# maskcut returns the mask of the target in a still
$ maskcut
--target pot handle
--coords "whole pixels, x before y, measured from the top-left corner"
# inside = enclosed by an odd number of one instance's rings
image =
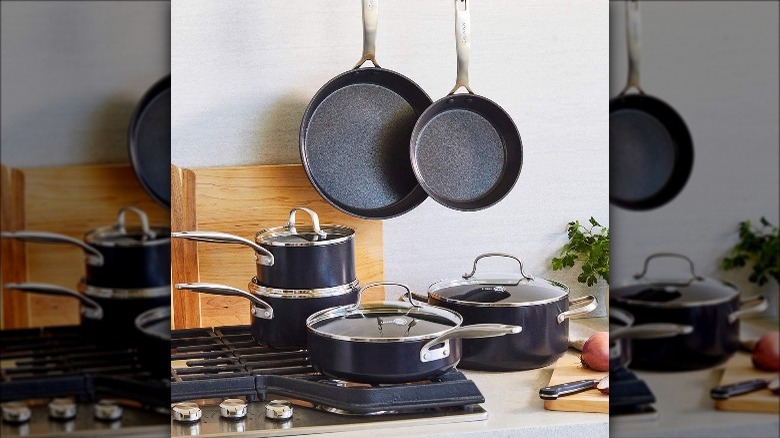
[[[742,317],[750,315],[758,314],[764,311],[768,308],[768,300],[762,295],[758,295],[745,300],[740,300],[740,309],[728,315],[728,322],[732,324]],[[743,306],[753,304],[752,306],[742,309]]]
[[[475,94],[468,84],[469,80],[468,72],[470,56],[470,41],[471,37],[470,24],[470,12],[467,3],[471,0],[455,0],[455,32],[457,63],[457,75],[455,87],[448,93],[452,96],[460,87],[464,87],[470,94]]]
[[[170,336],[166,336],[162,333],[145,328],[149,322],[159,321],[161,319],[166,318],[170,318],[171,314],[171,307],[167,306],[163,306],[161,307],[153,308],[138,315],[134,321],[136,329],[148,336],[152,336],[161,340],[170,342]]]
[[[649,323],[630,327],[610,330],[610,340],[614,340],[623,338],[636,339],[653,339],[673,337],[678,335],[689,334],[693,332],[693,327],[689,325],[684,325],[668,323]]]
[[[265,266],[274,266],[274,257],[272,253],[257,243],[241,237],[226,233],[209,231],[182,231],[170,233],[172,237],[185,239],[195,241],[215,243],[237,244],[247,246],[253,249],[255,252],[256,261]]]
[[[628,59],[629,63],[627,84],[617,96],[623,96],[632,87],[636,88],[640,94],[645,94],[639,83],[639,72],[641,45],[640,41],[641,19],[638,0],[628,0],[626,3],[626,15],[625,13]]]
[[[475,324],[455,328],[424,344],[420,352],[420,361],[424,363],[433,361],[448,357],[450,353],[450,349],[449,340],[457,338],[464,339],[485,338],[503,336],[522,332],[522,327],[514,325],[494,324]],[[442,347],[432,350],[432,346],[444,343]]]
[[[288,223],[286,224],[286,228],[292,233],[297,233],[295,225],[297,211],[302,211],[306,213],[311,217],[312,221],[312,226],[315,233],[323,239],[327,237],[327,234],[321,230],[319,220],[317,213],[310,209],[305,207],[294,207],[290,212]]]
[[[526,275],[523,270],[523,265],[522,261],[518,258],[509,254],[503,253],[485,253],[476,257],[476,259],[474,260],[472,269],[470,273],[466,273],[462,276],[465,280],[471,278],[476,274],[477,264],[480,260],[484,258],[495,257],[499,257],[508,258],[517,261],[520,267],[520,271],[521,277],[516,283],[496,283],[502,285],[515,286],[519,284],[523,279],[530,280],[534,279],[532,275]]]
[[[104,257],[96,248],[78,239],[66,235],[48,232],[36,231],[25,231],[4,232],[0,233],[0,237],[5,238],[11,238],[22,241],[34,243],[69,244],[77,246],[83,250],[85,254],[85,260],[90,266],[101,267],[104,263]]]
[[[414,308],[419,308],[422,306],[416,302],[412,296],[412,292],[408,286],[402,283],[392,282],[382,282],[374,282],[367,284],[359,289],[356,303],[353,305],[352,309],[356,309],[360,307],[362,303],[362,295],[364,291],[370,288],[382,286],[396,286],[405,289],[404,296],[408,298],[408,300],[412,307],[408,310],[410,311]]]
[[[252,304],[252,314],[256,317],[263,319],[273,319],[273,308],[265,301],[250,293],[240,289],[229,286],[211,283],[179,283],[174,286],[178,290],[186,290],[194,292],[215,295],[236,296],[249,299]]]
[[[21,292],[48,295],[55,295],[72,297],[77,299],[81,302],[80,311],[82,315],[86,318],[94,320],[99,320],[103,319],[103,309],[99,304],[89,297],[76,291],[53,284],[37,283],[5,283],[4,288],[11,290],[16,290]]]
[[[588,295],[586,296],[569,301],[570,306],[578,306],[585,303],[582,307],[573,308],[561,313],[557,317],[557,321],[560,325],[568,318],[589,313],[596,309],[598,303],[596,297],[592,295]]]
[[[143,234],[145,239],[155,239],[156,233],[151,230],[147,214],[139,208],[131,206],[125,206],[120,209],[117,216],[117,221],[115,227],[121,234],[127,234],[125,217],[127,211],[131,211],[137,214],[140,221]]]
[[[378,6],[379,0],[362,0],[363,45],[363,55],[353,68],[358,68],[363,65],[366,61],[371,61],[375,68],[380,68],[375,58],[375,46],[378,21]]]
[[[668,285],[682,287],[690,285],[695,281],[703,281],[704,277],[698,276],[695,272],[694,264],[691,259],[684,255],[676,253],[656,253],[649,256],[645,259],[642,272],[634,274],[634,279],[638,280],[644,277],[648,270],[649,261],[655,258],[678,258],[687,261],[689,265],[691,277],[687,282],[681,283],[675,283],[667,282]]]

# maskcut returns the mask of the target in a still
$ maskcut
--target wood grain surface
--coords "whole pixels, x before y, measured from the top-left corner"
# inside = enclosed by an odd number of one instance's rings
[[[138,181],[131,166],[126,164],[100,165],[28,168],[12,169],[11,174],[13,196],[12,215],[15,219],[8,224],[9,230],[30,230],[54,232],[81,239],[90,229],[115,224],[117,211],[123,206],[132,205],[146,211],[153,224],[169,224],[169,211],[156,203],[144,190]],[[82,250],[69,245],[16,243],[24,252],[24,257],[14,252],[12,260],[16,274],[14,280],[51,283],[74,289],[85,273]],[[4,294],[4,328],[48,326],[78,323],[80,319],[77,303],[72,298],[13,293]]]
[[[733,411],[780,413],[780,396],[772,394],[768,388],[763,390],[741,395],[724,400],[719,400],[715,401],[716,408],[720,410]],[[751,362],[751,354],[739,351],[725,365],[723,375],[720,381],[720,385],[725,385],[753,379],[769,379],[778,377],[778,372],[764,371],[754,368]]]
[[[301,165],[270,165],[189,169],[181,169],[174,166],[172,171],[178,182],[173,195],[172,207],[173,229],[227,232],[252,240],[259,229],[284,225],[288,219],[290,209],[295,206],[306,206],[318,213],[322,224],[341,224],[355,229],[356,266],[358,278],[362,284],[383,279],[383,241],[381,221],[362,220],[338,211],[324,200],[312,187]],[[257,272],[252,250],[242,246],[192,242],[188,245],[174,246],[173,275],[174,281],[199,281],[224,284],[246,290],[248,283]],[[174,291],[173,328],[243,324],[249,323],[249,304],[245,299]],[[381,288],[367,295],[366,300],[385,298]],[[307,221],[306,215],[298,215],[299,224]],[[196,246],[196,257],[192,257],[191,244]],[[176,314],[187,311],[186,315]]]
[[[578,393],[561,397],[555,400],[544,400],[544,406],[547,410],[579,412],[609,413],[609,396],[602,394],[596,389],[592,389]],[[556,364],[548,385],[551,386],[574,381],[588,379],[599,379],[605,377],[609,372],[599,372],[584,368],[580,365],[579,354],[574,355],[568,354],[562,357]]]

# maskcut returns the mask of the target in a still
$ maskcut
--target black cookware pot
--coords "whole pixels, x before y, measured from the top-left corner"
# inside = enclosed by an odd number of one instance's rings
[[[69,244],[78,246],[85,252],[86,266],[85,284],[98,288],[146,289],[170,286],[170,227],[160,225],[150,226],[147,216],[142,210],[129,206],[119,209],[116,224],[97,228],[87,232],[83,241],[64,235],[54,233],[35,231],[27,231],[3,232],[1,237],[39,243]],[[136,213],[141,221],[139,226],[126,226],[125,216],[128,211]]]
[[[667,323],[654,323],[634,325],[634,317],[624,310],[612,307],[609,311],[609,326],[610,340],[609,347],[610,371],[615,370],[629,366],[632,358],[631,339],[657,339],[692,333],[693,326]]]
[[[97,342],[102,344],[121,345],[135,344],[138,340],[135,330],[135,318],[140,314],[150,309],[165,305],[170,305],[170,293],[169,286],[145,289],[117,289],[101,288],[89,285],[82,281],[77,291],[56,285],[39,283],[5,283],[5,289],[38,294],[66,296],[78,299],[80,303],[81,325],[86,336],[94,336]]]
[[[682,254],[660,253],[649,256],[645,261],[643,272],[634,275],[634,282],[626,286],[612,288],[610,295],[610,305],[627,311],[634,317],[636,324],[655,323],[671,323],[691,326],[693,330],[690,334],[658,339],[631,339],[632,368],[668,371],[679,371],[706,368],[727,361],[739,347],[739,318],[762,312],[768,307],[764,296],[757,296],[741,301],[739,289],[729,283],[702,277],[695,274],[693,262]],[[649,261],[659,257],[671,257],[686,260],[689,264],[691,277],[685,280],[675,279],[645,279]]]
[[[195,283],[175,284],[176,289],[185,290],[201,293],[244,297],[251,301],[251,333],[256,342],[265,343],[276,348],[306,348],[306,319],[312,314],[321,310],[337,306],[356,304],[358,294],[357,281],[348,284],[330,288],[299,290],[270,288],[259,284],[255,277],[249,284],[249,292],[228,286],[208,283]]]
[[[310,209],[303,207],[296,207],[291,210],[288,223],[283,226],[269,228],[261,230],[256,234],[254,242],[231,234],[206,231],[188,231],[172,233],[174,237],[207,242],[237,244],[247,246],[255,250],[258,283],[269,288],[286,289],[316,289],[338,287],[356,282],[354,242],[354,229],[339,225],[320,225],[318,215]],[[313,226],[295,226],[296,211],[303,211],[311,216]]]
[[[508,254],[488,253],[479,256],[475,259],[471,273],[465,274],[462,279],[440,281],[429,286],[427,303],[452,310],[462,315],[465,324],[492,323],[519,325],[523,327],[523,334],[487,339],[470,339],[462,341],[463,353],[460,367],[468,369],[495,371],[510,371],[540,368],[555,362],[568,348],[569,318],[589,313],[597,307],[596,297],[590,295],[570,301],[568,287],[557,282],[528,275],[523,272],[522,262],[517,258]],[[488,257],[502,257],[516,260],[520,265],[520,274],[503,274],[494,278],[475,278],[478,260]]]
[[[161,306],[147,311],[137,316],[134,322],[140,341],[138,345],[139,360],[146,370],[156,377],[170,378],[170,349],[171,333],[170,324],[171,310],[170,306]]]
[[[461,339],[501,336],[521,332],[521,327],[516,325],[482,324],[461,327],[463,320],[459,314],[447,309],[415,302],[407,286],[397,283],[384,282],[367,284],[360,292],[371,287],[393,285],[405,288],[409,302],[392,302],[360,303],[323,310],[310,316],[307,320],[309,358],[313,366],[325,375],[350,381],[375,384],[410,382],[434,378],[443,374],[457,365],[461,358]]]

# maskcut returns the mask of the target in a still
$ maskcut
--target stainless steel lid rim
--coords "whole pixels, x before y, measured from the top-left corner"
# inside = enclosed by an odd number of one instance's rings
[[[120,241],[112,241],[106,240],[110,237],[132,236],[136,234],[140,235],[144,233],[140,227],[130,227],[124,232],[119,231],[115,225],[111,225],[101,227],[91,230],[85,234],[84,241],[89,244],[98,247],[119,247],[123,248],[138,247],[149,247],[161,245],[170,245],[171,237],[170,239],[171,228],[160,225],[151,226],[150,230],[154,231],[157,236],[164,236],[138,240],[130,238]]]
[[[79,291],[91,297],[118,299],[132,299],[155,298],[170,296],[171,284],[148,288],[112,288],[89,285],[86,281],[86,279],[82,279],[78,286]]]
[[[337,286],[327,288],[309,289],[287,289],[264,286],[258,283],[257,277],[253,277],[248,286],[250,293],[264,297],[286,299],[310,299],[340,296],[355,292],[359,285],[359,281],[355,280],[349,283]]]
[[[434,283],[429,288],[428,295],[440,301],[467,306],[480,307],[527,307],[544,305],[561,301],[569,298],[569,290],[567,286],[556,281],[542,278],[537,278],[520,283],[515,287],[523,285],[530,285],[534,282],[542,281],[556,288],[561,290],[560,295],[540,300],[521,302],[483,302],[459,299],[444,296],[436,292],[457,286],[463,286],[470,285],[479,286],[500,287],[507,286],[496,279],[482,279],[471,278],[473,279],[453,280],[445,280]]]
[[[340,225],[323,225],[321,229],[329,236],[334,234],[338,237],[321,240],[294,242],[282,242],[274,239],[280,237],[308,233],[315,234],[314,227],[306,227],[300,226],[295,233],[291,233],[288,227],[286,225],[262,229],[255,234],[255,242],[262,245],[277,247],[303,247],[322,246],[339,245],[354,239],[355,231],[351,228]]]

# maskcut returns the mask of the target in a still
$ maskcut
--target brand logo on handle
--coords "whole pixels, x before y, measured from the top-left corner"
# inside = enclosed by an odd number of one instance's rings
[[[467,25],[464,21],[461,25],[461,40],[462,44],[466,44],[468,41],[468,29]]]

